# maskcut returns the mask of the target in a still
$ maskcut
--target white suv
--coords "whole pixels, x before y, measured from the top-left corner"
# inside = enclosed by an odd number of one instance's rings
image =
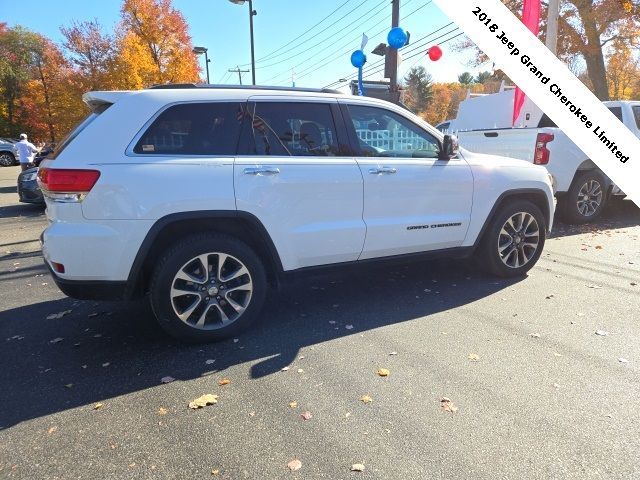
[[[454,138],[445,136],[410,112],[384,101],[321,90],[170,85],[132,92],[90,92],[83,97],[93,112],[40,167],[39,181],[47,202],[48,227],[42,235],[44,257],[58,286],[69,296],[87,299],[129,299],[148,295],[159,324],[172,335],[188,341],[208,341],[233,335],[256,319],[269,290],[293,275],[320,266],[352,266],[366,261],[448,255],[467,256],[475,253],[491,272],[501,276],[522,275],[536,264],[553,221],[554,197],[547,170],[523,161],[458,151]]]

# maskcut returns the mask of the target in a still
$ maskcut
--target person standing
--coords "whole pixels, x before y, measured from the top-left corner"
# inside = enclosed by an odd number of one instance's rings
[[[38,148],[34,145],[28,141],[27,134],[24,133],[20,135],[20,141],[16,143],[17,150],[18,150],[20,166],[22,171],[24,171],[33,166],[33,162],[35,153],[39,153],[42,147]]]

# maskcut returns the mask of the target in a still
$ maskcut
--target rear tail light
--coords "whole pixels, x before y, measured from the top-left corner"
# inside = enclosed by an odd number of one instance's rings
[[[93,187],[100,176],[100,172],[96,170],[70,169],[60,169],[40,168],[38,172],[38,181],[43,192],[47,197],[60,202],[80,202]]]
[[[549,163],[550,153],[546,144],[554,140],[554,135],[549,133],[538,133],[536,140],[535,150],[534,157],[534,164],[539,165],[545,165]]]

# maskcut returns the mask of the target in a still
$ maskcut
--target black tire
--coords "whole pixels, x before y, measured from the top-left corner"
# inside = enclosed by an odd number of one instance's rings
[[[607,182],[603,174],[596,170],[590,170],[576,176],[569,190],[563,199],[562,212],[566,222],[574,224],[582,224],[590,222],[594,220],[600,216],[607,202]],[[589,195],[589,201],[583,193],[589,192],[591,188],[597,186],[599,194],[595,195]]]
[[[489,272],[500,277],[516,277],[525,275],[537,262],[542,252],[546,238],[546,224],[545,217],[537,206],[528,200],[509,201],[501,206],[491,220],[489,225],[485,232],[479,248],[476,254],[484,267]],[[501,235],[501,232],[507,221],[519,213],[524,213],[529,215],[536,221],[536,226],[532,222],[526,230],[527,235],[531,235],[535,231],[532,227],[537,226],[538,237],[527,237],[530,242],[526,241],[524,236],[514,230],[514,235],[521,239],[516,242],[512,237],[511,244],[507,244],[504,239],[509,240],[509,236]],[[505,261],[516,264],[523,263],[518,266],[508,266],[503,259],[499,249],[505,245],[514,245],[521,250],[515,252],[516,259],[512,256]],[[533,239],[537,239],[537,246],[534,252],[530,246],[525,246],[526,243],[532,243]],[[511,248],[505,251],[505,256]],[[528,259],[524,262],[525,254]]]
[[[5,167],[7,167],[12,166],[16,164],[14,155],[9,152],[0,152],[0,166]]]
[[[150,286],[150,302],[159,325],[172,336],[188,343],[201,343],[221,340],[237,334],[251,326],[256,320],[264,303],[268,286],[265,269],[261,260],[246,244],[231,236],[211,233],[191,236],[180,241],[169,249],[160,259],[154,272]],[[219,305],[214,298],[215,294],[211,294],[209,303],[216,303],[209,313],[205,314],[205,322],[209,322],[209,316],[214,317],[210,323],[199,329],[190,323],[191,317],[184,321],[178,317],[171,294],[171,290],[177,275],[192,258],[214,252],[231,256],[233,263],[238,262],[249,272],[241,277],[250,282],[253,288],[244,310],[236,319],[225,325],[221,323],[219,309],[235,312],[230,303],[224,304],[225,296]],[[200,299],[198,306],[190,315],[200,316],[198,308],[204,308],[207,303],[203,297],[210,293],[198,292],[180,298],[193,299],[193,304]],[[184,287],[199,288],[200,282],[186,282]],[[224,284],[216,278],[213,271],[213,279],[221,289],[219,293],[223,293]],[[206,257],[213,262],[218,262],[219,256],[213,255]],[[205,273],[208,284],[211,276]]]

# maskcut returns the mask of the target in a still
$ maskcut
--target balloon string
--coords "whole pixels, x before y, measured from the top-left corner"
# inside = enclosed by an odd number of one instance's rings
[[[363,96],[365,95],[363,81],[363,71],[362,67],[358,67],[358,94],[359,96]]]

